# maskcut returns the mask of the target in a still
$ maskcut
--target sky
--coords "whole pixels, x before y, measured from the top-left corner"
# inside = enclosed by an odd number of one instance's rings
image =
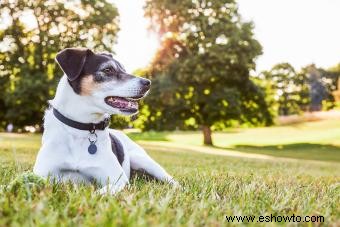
[[[255,25],[254,33],[256,38],[259,40],[263,47],[263,55],[257,59],[257,71],[270,69],[274,64],[282,62],[288,62],[298,69],[308,64],[314,63],[320,67],[330,67],[340,62],[340,0],[238,0],[240,13],[245,20],[252,20]],[[121,61],[127,70],[131,72],[139,68],[147,66],[156,51],[159,44],[158,37],[147,30],[148,20],[143,17],[143,0],[113,0],[120,12],[120,24],[121,30],[118,37],[118,42],[115,48],[117,60]]]
[[[144,17],[144,13],[143,9],[144,1],[142,0],[114,0],[114,2],[118,8],[120,16],[120,31],[118,35],[118,42],[115,48],[116,56],[117,60],[123,64],[127,71],[133,72],[134,70],[145,67],[152,59],[159,45],[159,39],[156,34],[154,34],[148,30],[148,20]]]

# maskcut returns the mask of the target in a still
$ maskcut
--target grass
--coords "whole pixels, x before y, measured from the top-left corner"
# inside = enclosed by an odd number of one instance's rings
[[[100,196],[94,193],[96,186],[75,186],[71,184],[48,184],[40,190],[29,190],[24,186],[18,193],[7,189],[2,190],[0,197],[0,226],[76,226],[80,225],[93,226],[218,226],[239,225],[239,223],[230,223],[225,219],[225,215],[323,215],[326,221],[320,225],[340,225],[340,183],[339,146],[339,123],[326,121],[293,126],[253,129],[232,130],[214,135],[215,143],[220,148],[204,148],[207,149],[232,150],[232,152],[269,154],[273,159],[255,159],[206,154],[190,151],[186,147],[202,148],[200,134],[189,132],[131,134],[135,139],[149,147],[148,152],[153,157],[181,182],[183,189],[174,189],[162,183],[135,178],[131,180],[130,186],[115,196]],[[36,153],[40,145],[40,135],[16,134],[4,134],[0,135],[0,185],[9,185],[15,178],[32,169]],[[324,156],[326,152],[327,157],[318,162],[306,160]],[[276,156],[299,158],[299,161],[277,158]],[[289,154],[283,155],[274,153],[281,150]],[[251,226],[256,226],[260,223],[247,223]],[[164,147],[157,147],[158,141]],[[286,223],[266,223],[273,225]],[[308,226],[307,222],[299,224]]]
[[[239,129],[233,129],[223,132],[215,132],[213,135],[214,144],[216,148],[247,153],[263,154],[278,157],[330,161],[340,162],[340,120],[329,120],[305,123],[286,126],[279,126],[267,128]],[[165,142],[174,143],[180,145],[201,146],[203,138],[201,132],[178,132],[174,133],[168,132],[149,132],[147,133],[130,133],[129,136],[138,141],[162,141],[165,146]]]

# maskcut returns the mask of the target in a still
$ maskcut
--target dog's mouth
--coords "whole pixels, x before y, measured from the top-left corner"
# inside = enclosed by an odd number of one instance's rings
[[[137,101],[142,97],[128,97],[130,98],[123,97],[109,96],[105,98],[105,103],[114,108],[116,108],[123,112],[125,112],[134,113],[138,111],[138,103]]]

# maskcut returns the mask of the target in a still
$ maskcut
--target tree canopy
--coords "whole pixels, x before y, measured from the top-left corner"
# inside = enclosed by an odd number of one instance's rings
[[[145,126],[160,129],[172,129],[189,125],[193,127],[200,127],[205,131],[205,144],[211,144],[210,130],[211,126],[227,125],[232,120],[267,125],[273,123],[264,98],[264,93],[249,79],[250,71],[255,69],[255,60],[262,52],[261,44],[253,37],[253,23],[243,21],[239,14],[237,5],[234,0],[220,0],[216,1],[192,0],[175,1],[169,0],[148,0],[146,4],[145,10],[152,23],[151,28],[159,33],[162,41],[161,47],[155,57],[147,74],[153,79],[153,89],[150,96],[146,101],[151,113]]]
[[[271,94],[267,94],[273,96],[278,106],[278,111],[277,109],[279,115],[287,115],[296,114],[300,112],[302,106],[306,106],[309,102],[308,95],[309,97],[308,90],[307,75],[303,73],[297,73],[293,67],[288,63],[281,63],[274,66],[270,71],[265,71],[259,76],[266,81],[272,92]]]

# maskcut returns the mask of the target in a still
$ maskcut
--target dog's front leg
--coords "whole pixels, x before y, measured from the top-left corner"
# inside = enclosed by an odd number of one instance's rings
[[[170,175],[155,161],[149,156],[141,146],[137,144],[124,134],[118,131],[112,131],[121,141],[125,146],[126,152],[127,152],[130,159],[130,167],[134,170],[146,172],[146,173],[159,180],[162,181],[169,183],[175,186],[179,186],[179,183]]]
[[[118,180],[116,183],[112,182],[107,184],[99,190],[97,192],[102,195],[107,194],[113,195],[122,190],[128,183],[128,181],[122,180]],[[122,174],[124,174],[123,172]]]
[[[163,167],[162,167],[145,152],[142,148],[138,146],[139,151],[133,151],[129,153],[130,157],[130,161],[131,167],[134,170],[141,170],[161,181],[163,181],[173,185],[174,186],[180,186],[178,182],[169,174],[166,171]]]
[[[104,185],[98,192],[101,194],[109,194],[113,195],[122,190],[129,182],[129,181],[126,175],[121,167],[119,166],[121,168],[114,170],[121,173],[120,174],[117,178],[116,174],[113,174],[114,176],[109,177],[106,182],[106,184],[101,183]]]
[[[102,187],[101,189],[97,191],[98,193],[103,194],[109,194],[113,195],[122,190],[129,182],[129,180],[125,173],[123,169],[116,158],[111,158],[111,157],[101,162],[102,166],[95,167],[91,168],[91,167],[84,168],[83,172],[84,171],[86,175],[92,176],[95,181],[99,183]]]

